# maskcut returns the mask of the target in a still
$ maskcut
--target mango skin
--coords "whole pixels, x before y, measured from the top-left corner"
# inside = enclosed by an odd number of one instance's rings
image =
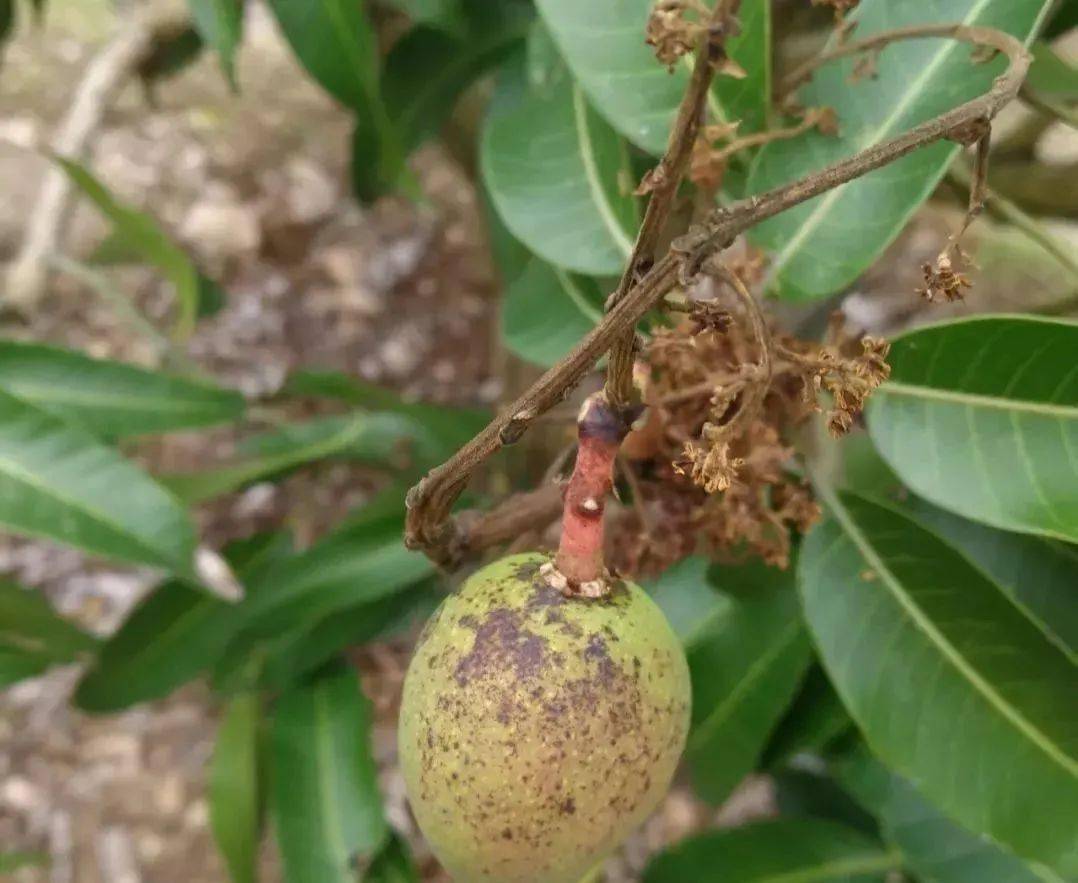
[[[684,746],[690,719],[691,685],[683,650],[660,610],[638,586],[621,581],[606,600],[567,599],[538,574],[548,556],[533,553],[507,557],[477,572],[438,608],[422,633],[404,683],[398,735],[400,760],[413,812],[435,854],[458,883],[578,883],[652,811],[666,793]]]

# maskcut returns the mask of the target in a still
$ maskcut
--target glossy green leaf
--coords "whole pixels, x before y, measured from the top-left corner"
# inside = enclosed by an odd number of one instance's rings
[[[594,275],[618,273],[631,251],[638,221],[628,168],[628,153],[622,140],[590,106],[581,88],[563,68],[550,84],[531,88],[525,78],[523,60],[517,57],[505,66],[481,136],[480,157],[484,183],[507,229],[537,255],[556,266]]]
[[[409,628],[419,628],[445,595],[437,579],[429,579],[393,595],[334,611],[307,629],[296,628],[280,639],[273,640],[267,651],[262,678],[262,685],[272,688],[289,686],[323,665],[343,650],[400,633]]]
[[[240,627],[246,622],[251,597],[238,604],[227,602],[176,580],[170,580],[159,585],[139,603],[114,635],[107,640],[78,686],[74,700],[80,708],[95,712],[111,712],[142,702],[162,697],[214,665]],[[248,588],[257,586],[260,574],[277,566],[289,549],[287,537],[269,535],[255,541],[233,545],[226,550],[226,556]]]
[[[187,0],[196,27],[206,44],[212,47],[218,54],[222,68],[230,84],[235,88],[236,84],[235,65],[235,52],[241,41],[243,18],[243,0]]]
[[[508,348],[523,359],[544,366],[550,366],[566,355],[602,318],[603,293],[594,279],[571,273],[537,258],[532,258],[522,273],[509,285],[502,311],[503,338]]]
[[[869,430],[880,454],[909,487],[932,502],[964,516],[999,528],[1077,541],[1078,537],[1078,373],[1074,355],[1078,350],[1078,323],[1014,316],[985,316],[924,327],[902,335],[893,341],[890,357],[892,377],[873,397],[868,412]]]
[[[0,392],[0,523],[15,532],[51,538],[105,557],[162,567],[189,574],[195,542],[194,530],[187,516],[174,499],[144,473],[88,433],[7,393]]]
[[[373,713],[353,671],[340,670],[282,695],[276,705],[273,733],[273,756],[274,776],[273,812],[286,883],[355,883],[358,868],[375,855],[385,842],[389,832],[383,816],[370,735]]]
[[[232,699],[221,721],[209,770],[208,798],[210,826],[219,850],[224,858],[232,883],[256,883],[260,828],[259,759],[261,699],[257,694],[245,694]]]
[[[309,627],[331,615],[359,604],[376,601],[393,595],[428,578],[435,569],[425,555],[404,548],[402,516],[398,515],[372,524],[360,521],[348,525],[280,565],[262,581],[248,605],[250,629],[257,634],[273,637],[289,629]]]
[[[341,372],[321,370],[300,370],[291,375],[285,385],[285,392],[291,394],[334,399],[372,410],[389,411],[409,417],[425,430],[425,435],[439,443],[436,460],[444,459],[454,452],[487,424],[492,416],[488,411],[475,408],[433,405],[405,400],[396,392],[358,380]]]
[[[1078,99],[1078,67],[1060,57],[1047,42],[1039,41],[1032,46],[1033,62],[1026,77],[1026,84],[1040,94],[1068,101]]]
[[[1078,668],[985,574],[945,542],[897,511],[850,494],[837,495],[818,484],[831,515],[810,532],[801,552],[798,575],[805,614],[830,678],[875,753],[960,823],[1002,842],[1022,856],[1049,865],[1065,876],[1078,873],[1078,839],[1072,820],[1078,816],[1078,708],[1072,700],[1078,688]]]
[[[16,646],[0,644],[0,690],[25,679],[35,677],[45,671],[56,662],[49,654]]]
[[[775,729],[764,753],[763,762],[765,766],[773,766],[787,761],[801,753],[822,751],[825,747],[852,727],[852,722],[842,703],[823,670],[817,665],[813,665],[809,670],[795,699]]]
[[[667,620],[685,647],[690,648],[709,635],[709,630],[729,608],[731,604],[730,596],[717,592],[708,575],[709,562],[701,556],[691,556],[668,568],[653,582],[645,584],[649,594],[663,612]]]
[[[465,26],[464,15],[460,0],[387,0],[388,4],[398,9],[409,16],[415,22],[440,28],[455,34],[459,33]]]
[[[28,589],[7,580],[0,579],[0,646],[24,651],[29,655],[57,662],[68,662],[85,653],[92,653],[97,647],[97,641],[57,613],[39,591]]]
[[[193,328],[199,309],[201,281],[197,269],[187,254],[174,243],[152,217],[117,201],[98,179],[84,167],[73,161],[56,156],[55,160],[76,187],[95,204],[114,226],[114,235],[123,240],[130,249],[139,253],[145,261],[155,266],[172,284],[176,294],[178,308],[175,325],[178,336],[186,336]]]
[[[687,651],[693,691],[692,724],[685,753],[699,794],[710,802],[720,803],[755,765],[770,734],[794,696],[810,660],[809,646],[799,613],[792,575],[758,564],[720,570],[714,577],[716,584],[732,594],[733,600]]]
[[[878,76],[849,82],[857,59],[847,59],[824,66],[797,94],[802,106],[831,106],[838,110],[840,134],[836,137],[814,132],[765,146],[755,159],[748,185],[750,193],[759,193],[794,180],[903,133],[914,126],[987,90],[1005,65],[1002,58],[986,64],[971,64],[969,45],[952,40],[928,39],[904,41],[885,48],[878,60]],[[925,148],[756,226],[749,234],[755,243],[769,251],[771,280],[783,297],[808,298],[828,296],[856,279],[895,237],[913,212],[934,189],[959,147],[944,141]],[[997,27],[1025,40],[1031,33],[1049,3],[1011,0],[940,0],[929,5],[918,0],[863,0],[850,18],[857,23],[856,36],[860,39],[886,29],[935,22]]]
[[[573,72],[598,111],[620,132],[653,155],[662,153],[691,72],[691,58],[687,58],[670,73],[656,58],[653,51],[643,40],[652,0],[593,0],[583,3],[572,0],[538,0],[539,11]],[[741,5],[742,33],[727,43],[728,54],[746,71],[746,78],[718,77],[709,104],[711,121],[724,122],[741,119],[746,130],[762,128],[770,98],[770,5],[768,0],[746,0]]]
[[[1073,654],[1078,654],[1078,593],[1074,589],[1078,584],[1078,547],[1068,544],[1039,537],[1002,531],[961,518],[911,495],[903,503],[902,509],[967,556],[978,568],[984,571],[1034,619],[1044,631]]]
[[[392,833],[363,876],[364,883],[420,883],[420,876],[412,861],[407,843],[398,835]]]
[[[898,856],[881,849],[864,835],[831,822],[805,818],[756,823],[732,830],[711,832],[682,841],[653,859],[644,872],[643,883],[684,883],[689,880],[704,883],[845,883],[883,881],[886,872],[898,867]]]
[[[241,395],[201,381],[171,376],[118,362],[91,358],[80,353],[38,344],[14,341],[0,341],[0,389],[106,438],[118,438],[206,426],[237,419],[244,413],[244,401]]]
[[[836,763],[835,767],[841,783],[879,817],[885,837],[900,850],[906,865],[923,879],[937,883],[984,883],[989,880],[1013,883],[1065,883],[1064,879],[1042,866],[1030,866],[985,838],[976,836],[947,817],[922,797],[908,782],[890,772],[862,749]]]
[[[834,778],[816,757],[802,764],[795,764],[772,772],[775,800],[780,817],[805,817],[827,820],[857,831],[869,837],[876,843],[883,843],[878,820]]]
[[[307,463],[333,456],[350,456],[361,460],[402,465],[407,463],[407,449],[414,426],[398,414],[352,414],[317,419],[283,428],[248,440],[240,446],[235,459],[223,465],[198,472],[177,473],[161,476],[161,482],[186,503],[196,503],[224,494]]]

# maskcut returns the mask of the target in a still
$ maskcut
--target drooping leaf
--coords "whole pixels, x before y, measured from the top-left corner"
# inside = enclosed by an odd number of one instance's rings
[[[386,411],[406,415],[422,426],[429,437],[441,443],[436,459],[445,459],[485,426],[492,416],[488,411],[475,408],[442,406],[404,400],[397,392],[360,381],[344,373],[328,370],[300,370],[291,375],[286,383],[284,391],[290,394],[335,399],[368,409]]]
[[[707,637],[710,629],[724,613],[728,613],[731,601],[728,595],[716,591],[708,576],[709,562],[704,557],[692,556],[668,568],[652,583],[646,585],[648,592],[661,609],[671,626],[686,648],[691,648],[699,641]]]
[[[552,365],[560,359],[601,320],[603,295],[594,279],[576,274],[533,257],[523,272],[509,285],[502,313],[503,337],[508,348],[522,358],[543,366]]]
[[[484,183],[499,214],[510,231],[533,252],[556,266],[594,275],[618,273],[632,248],[637,222],[636,207],[628,174],[628,154],[619,136],[592,110],[581,88],[564,69],[543,88],[528,85],[522,60],[519,56],[503,66],[498,88],[481,135],[480,158]]]
[[[664,152],[672,123],[691,73],[691,56],[669,73],[644,42],[645,27],[653,3],[649,0],[591,0],[585,4],[569,0],[538,0],[538,8],[567,62],[597,110],[631,141],[655,155]],[[742,34],[729,40],[726,47],[731,57],[746,71],[745,79],[718,76],[709,103],[709,114],[712,122],[728,122],[741,119],[745,130],[762,128],[770,98],[770,4],[765,0],[746,0],[741,5]]]
[[[1040,94],[1068,101],[1078,100],[1078,67],[1060,57],[1046,41],[1038,41],[1032,47],[1033,61],[1026,78],[1026,84]]]
[[[395,7],[407,15],[415,22],[443,29],[453,34],[459,34],[466,26],[464,11],[459,0],[387,0],[388,5]]]
[[[119,438],[206,426],[240,418],[245,408],[242,395],[198,380],[176,377],[113,361],[91,358],[80,353],[39,344],[8,340],[0,342],[0,389],[106,438]]]
[[[173,473],[161,477],[161,482],[186,503],[196,503],[227,493],[310,462],[333,456],[348,456],[361,460],[393,465],[406,465],[410,445],[417,442],[414,425],[401,415],[356,413],[316,419],[286,427],[250,439],[240,445],[235,459],[223,465],[197,472]]]
[[[113,236],[124,243],[129,249],[141,255],[142,259],[158,268],[174,287],[177,301],[176,334],[182,338],[187,336],[193,328],[199,309],[201,287],[200,274],[188,255],[174,243],[151,216],[118,202],[96,177],[80,164],[62,157],[53,157],[76,187],[95,204],[114,226]]]
[[[690,880],[705,883],[824,883],[883,881],[887,872],[899,866],[898,855],[884,851],[862,834],[831,822],[805,818],[756,823],[732,830],[711,832],[684,840],[653,859],[644,872],[643,883],[683,883]]]
[[[984,571],[1034,619],[1044,631],[1073,654],[1078,654],[1078,593],[1072,588],[1078,585],[1078,547],[1053,540],[1002,531],[961,518],[911,495],[903,503],[903,509],[969,558],[976,566]]]
[[[413,864],[407,843],[398,834],[391,834],[364,875],[364,883],[420,883],[419,873]]]
[[[223,71],[231,86],[236,89],[235,52],[241,41],[243,18],[243,0],[187,0],[196,27],[205,43],[213,48],[218,54]]]
[[[15,0],[0,0],[0,50],[2,50],[4,44],[10,36],[15,26],[16,14]]]
[[[797,94],[803,107],[828,106],[838,109],[840,134],[836,137],[815,132],[765,146],[755,159],[747,188],[756,194],[791,181],[901,134],[909,128],[987,90],[1006,64],[1002,58],[986,64],[971,64],[969,46],[953,40],[926,39],[902,41],[886,48],[878,59],[878,76],[850,81],[857,59],[848,59],[823,66]],[[856,279],[897,235],[910,216],[934,189],[959,147],[944,141],[924,148],[754,227],[749,237],[770,253],[771,281],[784,298],[809,298],[828,296]],[[1026,40],[1049,3],[1006,0],[945,0],[929,5],[913,0],[863,0],[852,15],[858,39],[892,28],[936,22],[995,27]]]
[[[172,27],[161,28],[153,33],[151,45],[148,51],[143,54],[137,66],[136,72],[151,100],[154,98],[154,90],[158,83],[179,74],[197,60],[205,46],[202,37],[196,28],[185,23],[178,23]]]
[[[423,581],[433,573],[433,565],[423,554],[405,549],[402,538],[403,526],[402,514],[371,523],[360,521],[351,523],[278,566],[259,583],[257,592],[248,604],[248,628],[256,634],[273,637],[291,629],[310,627],[334,613],[365,603],[387,598]]]
[[[277,702],[273,730],[273,812],[286,883],[355,883],[358,869],[379,852],[389,834],[383,815],[370,739],[372,716],[370,704],[360,689],[355,672],[345,669],[326,674],[312,683],[284,693]]]
[[[798,764],[783,768],[772,773],[777,808],[781,817],[805,817],[827,820],[852,829],[871,838],[876,844],[883,841],[879,823],[872,813],[857,800],[830,775],[828,769],[819,767],[814,763]]]
[[[16,397],[0,391],[0,524],[17,532],[54,539],[105,557],[166,568],[181,573],[190,573],[195,540],[193,528],[187,516],[174,499],[144,473],[88,433]]]
[[[210,764],[208,792],[210,826],[219,850],[224,858],[232,883],[255,883],[260,835],[259,734],[261,718],[261,698],[255,693],[239,695],[231,701],[219,726],[213,756]]]
[[[801,552],[798,577],[805,614],[828,675],[874,752],[959,822],[1006,845],[1025,858],[1047,864],[1065,876],[1078,872],[1078,840],[1071,820],[1078,814],[1078,708],[1072,700],[1078,685],[1078,668],[992,581],[953,548],[899,512],[850,494],[837,494],[818,484],[831,515],[810,532]]]
[[[934,883],[981,883],[985,881],[1005,881],[1009,883],[1064,883],[1064,879],[1046,868],[1029,865],[985,838],[974,835],[950,819],[924,799],[908,782],[893,774],[862,748],[833,764],[843,785],[880,818],[885,837],[900,849],[905,862],[913,872]]]
[[[40,592],[28,589],[7,580],[0,579],[0,646],[21,650],[30,655],[56,662],[69,662],[83,654],[91,653],[97,648],[97,641],[57,613]]]
[[[0,644],[0,690],[25,679],[34,677],[42,673],[55,663],[54,659],[47,653],[4,644]]]
[[[800,617],[791,575],[758,564],[720,570],[714,577],[716,584],[732,594],[733,601],[689,648],[687,655],[693,687],[692,724],[685,753],[699,794],[711,802],[720,803],[756,763],[771,732],[793,697],[811,658],[808,642]]]
[[[75,695],[76,705],[88,711],[109,712],[161,697],[213,666],[248,616],[249,597],[239,604],[230,603],[176,580],[170,580],[159,585],[137,605],[116,633],[107,640],[81,681]],[[232,565],[249,589],[258,585],[259,575],[267,569],[273,570],[290,549],[288,539],[277,534],[258,539],[246,560],[239,559]],[[251,544],[247,543],[226,549],[226,558],[245,555]]]
[[[1014,316],[986,316],[935,325],[903,334],[893,342],[890,357],[892,377],[871,400],[868,415],[870,432],[880,454],[911,489],[932,502],[964,516],[1003,529],[1078,541],[1078,370],[1074,370],[1074,353],[1078,351],[1078,323]]]

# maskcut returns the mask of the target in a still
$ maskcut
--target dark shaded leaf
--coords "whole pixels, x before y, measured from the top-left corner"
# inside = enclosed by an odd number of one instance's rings
[[[773,733],[763,757],[763,764],[768,767],[783,763],[801,753],[822,751],[828,744],[847,731],[852,726],[852,722],[840,699],[819,665],[814,664],[810,667],[798,694]]]
[[[241,41],[243,18],[243,0],[187,0],[197,29],[205,43],[213,48],[218,54],[223,71],[231,86],[236,89],[235,52]]]
[[[687,655],[693,687],[692,725],[685,753],[700,796],[719,804],[755,765],[771,732],[795,694],[810,660],[809,644],[800,617],[791,575],[760,564],[718,570],[713,576],[714,583],[731,595],[732,600],[688,649]]]
[[[7,580],[0,579],[0,647],[23,651],[28,657],[45,659],[54,662],[69,662],[83,654],[95,652],[98,643],[95,639],[59,615],[39,591],[28,589]]]
[[[419,874],[412,861],[408,845],[399,835],[391,834],[363,877],[363,883],[419,883],[420,879]]]

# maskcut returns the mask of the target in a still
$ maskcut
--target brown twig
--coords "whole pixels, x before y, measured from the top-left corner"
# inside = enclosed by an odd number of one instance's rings
[[[679,186],[687,170],[694,146],[704,120],[710,87],[715,74],[715,66],[722,56],[726,25],[737,13],[741,0],[718,0],[696,53],[692,76],[678,110],[665,153],[659,163],[644,179],[641,186],[651,194],[630,258],[617,287],[607,302],[608,310],[620,302],[642,273],[653,264],[659,242],[673,208]],[[635,335],[630,331],[616,340],[610,352],[605,388],[608,399],[615,407],[626,407],[633,399],[632,369],[635,356]]]
[[[969,127],[988,124],[1004,105],[1014,99],[1029,67],[1030,57],[1020,41],[1003,32],[989,28],[954,25],[929,25],[883,33],[869,39],[877,46],[901,39],[944,37],[993,48],[1008,55],[1011,64],[985,94],[964,103],[897,136],[799,180],[717,210],[675,242],[669,252],[624,291],[598,325],[559,363],[551,368],[508,408],[443,465],[435,468],[409,492],[405,541],[410,547],[423,549],[434,561],[447,565],[455,562],[454,548],[459,546],[460,532],[449,511],[476,468],[502,446],[517,441],[537,416],[564,399],[609,348],[632,329],[637,321],[683,279],[694,277],[707,259],[730,246],[738,235],[762,221],[894,161],[923,146],[947,139],[968,140]]]

